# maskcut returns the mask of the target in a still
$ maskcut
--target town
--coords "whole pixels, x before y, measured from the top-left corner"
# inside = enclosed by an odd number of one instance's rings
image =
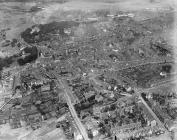
[[[142,21],[137,21],[133,19],[134,15],[131,13],[111,13],[108,11],[98,11],[95,13],[89,13],[94,17],[84,17],[84,19],[77,19],[70,21],[53,22],[45,24],[38,24],[28,28],[21,33],[21,38],[10,41],[6,39],[6,35],[4,29],[2,32],[2,44],[4,48],[9,47],[16,48],[18,51],[1,61],[11,64],[5,65],[6,69],[3,69],[1,75],[1,88],[3,93],[10,93],[2,95],[0,110],[0,125],[9,124],[12,129],[24,128],[35,130],[42,128],[44,122],[52,119],[56,120],[56,128],[61,128],[65,135],[67,140],[145,140],[151,137],[155,137],[166,134],[174,138],[173,130],[176,129],[177,107],[177,92],[175,88],[163,89],[166,85],[172,86],[175,81],[173,77],[177,75],[174,66],[176,63],[173,58],[173,53],[167,41],[161,37],[162,27],[164,28],[173,21],[171,13],[160,14],[158,18]]]

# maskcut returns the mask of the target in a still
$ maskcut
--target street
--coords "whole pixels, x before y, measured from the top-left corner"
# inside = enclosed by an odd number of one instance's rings
[[[165,127],[164,125],[159,119],[156,115],[148,105],[140,95],[139,98],[140,98],[142,102],[148,110],[150,113],[152,115],[159,125],[160,126],[165,130],[168,131]]]
[[[75,123],[77,126],[84,139],[85,140],[89,140],[87,132],[85,128],[81,122],[78,116],[77,115],[77,114],[73,105],[70,98],[69,94],[71,91],[64,85],[66,84],[63,84],[62,80],[58,79],[57,80],[57,86],[61,86],[63,88],[64,92],[64,96],[67,103],[69,107],[70,112],[75,122]]]

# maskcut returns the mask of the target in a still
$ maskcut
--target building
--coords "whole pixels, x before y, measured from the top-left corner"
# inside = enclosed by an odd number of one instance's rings
[[[27,120],[29,125],[30,125],[32,129],[36,129],[41,127],[41,125],[42,117],[40,113],[35,113],[37,114],[32,114],[27,116]]]
[[[133,136],[142,129],[141,127],[141,123],[139,122],[135,123],[132,123],[127,125],[119,126],[116,127],[111,129],[112,134],[118,138],[123,139],[129,138],[129,137]]]
[[[170,107],[175,108],[177,107],[177,99],[170,99],[172,100],[168,100],[168,105],[169,103]]]
[[[125,132],[126,131],[134,128],[139,129],[141,126],[141,122],[136,122],[138,123],[132,123],[120,126],[116,126],[118,127],[111,128],[112,133],[116,134],[121,132]]]
[[[22,127],[21,122],[19,118],[15,116],[13,116],[10,120],[10,127],[13,129],[21,128]]]
[[[10,119],[10,112],[7,114],[3,112],[0,112],[0,125],[8,123]]]

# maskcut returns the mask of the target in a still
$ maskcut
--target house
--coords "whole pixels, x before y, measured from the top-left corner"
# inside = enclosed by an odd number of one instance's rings
[[[175,108],[177,107],[177,99],[170,99],[172,100],[168,100],[168,105],[169,103],[170,107]]]
[[[27,119],[28,123],[32,128],[32,129],[36,129],[40,127],[41,127],[41,125],[42,117],[40,113],[36,113],[34,114],[28,115]]]
[[[5,124],[9,122],[9,116],[8,116],[2,112],[0,112],[0,125]],[[9,115],[10,115],[10,114],[9,113]]]
[[[15,118],[10,119],[10,126],[13,130],[14,129],[22,127],[21,122],[19,118],[15,117]]]
[[[102,115],[101,111],[101,107],[99,106],[94,106],[93,109],[93,115],[96,116],[100,117],[101,113]]]
[[[169,131],[171,131],[175,129],[177,129],[177,123],[173,121],[169,120],[171,121],[166,122],[165,125]]]
[[[135,132],[133,131],[140,129],[141,127],[141,123],[139,122],[135,123],[131,123],[126,125],[121,126],[117,126],[113,128],[111,128],[111,130],[114,135],[119,138],[127,138],[134,134]]]
[[[41,89],[42,93],[44,91],[50,91],[50,84],[46,84],[42,86]]]

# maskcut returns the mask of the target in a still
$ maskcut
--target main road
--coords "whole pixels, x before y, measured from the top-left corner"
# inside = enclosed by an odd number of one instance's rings
[[[3,108],[5,108],[7,104],[8,105],[14,97],[16,93],[15,91],[16,83],[16,77],[17,79],[16,75],[14,75],[12,89],[11,88],[12,92],[12,95],[9,100],[3,103],[0,107],[0,111],[3,111]]]
[[[138,96],[139,98],[148,110],[153,117],[161,127],[165,130],[167,131],[165,132],[168,132],[167,128],[165,126],[159,119],[149,106],[143,98],[142,99],[141,93],[145,92],[149,92],[155,89],[165,86],[169,84],[175,83],[177,80],[175,79],[171,79],[173,80],[167,80],[160,83],[155,86],[151,87],[152,88],[143,89],[139,89],[135,90],[135,93],[137,93],[133,96]]]
[[[141,94],[139,97],[142,102],[148,110],[153,117],[157,122],[164,130],[168,131],[164,125],[159,119],[149,106],[141,96]]]
[[[64,83],[61,79],[57,79],[57,86],[61,87],[59,86],[61,86],[64,92],[64,97],[66,101],[69,108],[71,114],[78,128],[84,139],[85,140],[89,140],[87,131],[86,130],[79,118],[77,114],[70,98],[69,94],[72,94],[70,90],[65,83],[65,81]]]
[[[149,88],[140,88],[134,89],[135,91],[135,95],[133,96],[139,95],[144,92],[150,92],[154,90],[171,84],[176,84],[177,80],[177,79],[174,78],[174,79],[165,80],[161,82],[159,82],[155,85]]]

